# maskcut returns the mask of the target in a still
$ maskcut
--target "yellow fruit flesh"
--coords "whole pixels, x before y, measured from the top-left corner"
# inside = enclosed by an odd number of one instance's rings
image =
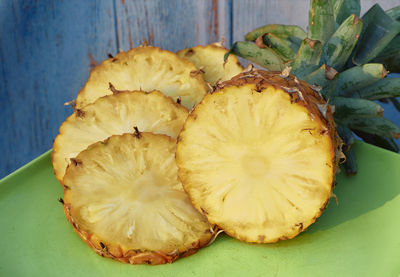
[[[191,76],[191,72],[196,70],[195,66],[186,60],[180,58],[174,53],[154,47],[148,46],[143,46],[131,50],[127,52],[121,52],[115,57],[105,61],[100,65],[93,69],[87,82],[84,87],[80,92],[76,100],[76,107],[81,108],[94,101],[98,98],[112,93],[109,84],[110,82],[117,90],[141,90],[145,91],[158,90],[176,100],[180,97],[183,105],[190,109],[201,100],[207,90],[204,82],[201,76]]]
[[[255,85],[250,84],[239,87],[228,87],[207,96],[189,117],[179,138],[177,157],[180,177],[196,208],[206,214],[210,222],[218,225],[228,233],[242,240],[253,242],[271,242],[281,239],[291,238],[313,223],[330,196],[334,170],[332,143],[326,132],[326,127],[321,125],[319,121],[314,120],[305,107],[291,103],[289,94],[271,86],[257,93]]]
[[[160,134],[166,134],[176,139],[189,112],[183,107],[177,104],[170,98],[157,91],[149,93],[135,91],[133,92],[124,92],[100,98],[96,102],[85,107],[78,112],[73,114],[64,122],[60,128],[60,135],[57,136],[54,143],[53,161],[53,165],[57,179],[61,181],[64,175],[66,167],[70,163],[70,159],[75,157],[78,153],[87,148],[91,144],[105,139],[112,135],[127,133],[133,133],[135,125],[141,131],[147,131]]]
[[[224,55],[229,51],[225,48],[220,46],[214,45],[208,45],[204,46],[198,46],[191,48],[184,49],[178,52],[177,51],[177,55],[190,61],[198,68],[202,69],[203,75],[204,80],[214,86],[218,81],[225,81],[230,79],[234,76],[240,73],[244,70],[240,64],[238,60],[235,55],[230,55],[226,63],[224,65]]]
[[[149,133],[142,133],[140,139],[128,134],[121,136],[114,136],[104,143],[96,143],[78,155],[76,164],[72,164],[68,169],[64,179],[64,184],[69,188],[65,190],[64,197],[65,205],[70,205],[71,218],[81,231],[94,235],[108,248],[119,246],[125,254],[128,250],[159,251],[166,254],[176,251],[182,252],[190,248],[200,240],[211,236],[209,224],[203,216],[193,208],[177,176],[177,168],[174,158],[176,145],[174,140],[162,135],[156,135]]]

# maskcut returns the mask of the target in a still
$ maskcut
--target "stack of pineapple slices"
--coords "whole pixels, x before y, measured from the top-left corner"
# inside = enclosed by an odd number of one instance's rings
[[[60,133],[54,142],[53,165],[56,176],[64,188],[63,204],[66,217],[80,237],[100,255],[131,264],[159,264],[172,262],[180,257],[189,255],[213,241],[219,228],[235,238],[248,242],[266,243],[292,238],[304,230],[318,218],[331,196],[341,143],[336,131],[330,107],[316,89],[286,72],[267,72],[250,68],[244,72],[236,58],[231,55],[224,65],[223,58],[227,50],[217,45],[207,45],[179,51],[177,55],[154,47],[143,46],[109,59],[93,70],[87,83],[77,97],[75,112],[60,126]],[[215,88],[207,94],[205,81]]]
[[[67,165],[71,158],[75,158],[79,153],[95,142],[102,141],[113,135],[118,135],[134,132],[134,125],[140,130],[151,132],[157,134],[164,134],[176,139],[188,115],[188,110],[175,102],[170,98],[158,91],[152,91],[148,93],[141,91],[122,91],[115,94],[101,97],[93,103],[75,111],[60,127],[60,135],[56,137],[54,144],[54,150],[52,154],[54,170],[57,178],[61,183],[64,176]]]
[[[234,57],[225,66],[229,71],[215,61],[195,66],[189,61],[171,52],[148,46],[142,46],[108,59],[92,71],[88,81],[77,97],[75,111],[60,127],[60,133],[55,139],[52,158],[55,175],[64,187],[64,210],[67,218],[81,238],[100,255],[133,264],[143,263],[154,264],[170,263],[180,257],[190,255],[209,243],[216,234],[216,230],[201,213],[193,207],[178,178],[178,169],[175,161],[176,139],[188,115],[188,110],[198,103],[207,92],[206,81],[212,83],[229,79],[243,70]],[[219,46],[194,47],[192,58],[209,52],[221,62],[227,50]],[[216,69],[210,75],[209,68]]]

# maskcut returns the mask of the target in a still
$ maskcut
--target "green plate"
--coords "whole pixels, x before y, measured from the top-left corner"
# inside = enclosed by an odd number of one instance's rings
[[[400,276],[400,155],[389,152],[357,141],[355,148],[359,161],[359,174],[354,177],[338,176],[336,192],[338,204],[333,199],[324,213],[308,230],[292,240],[266,245],[245,244],[222,234],[211,246],[201,250],[195,255],[179,260],[172,264],[155,266],[143,265],[128,265],[98,256],[73,231],[64,216],[62,205],[57,201],[62,195],[62,189],[53,175],[49,152],[0,181],[0,276],[192,276],[396,276]]]

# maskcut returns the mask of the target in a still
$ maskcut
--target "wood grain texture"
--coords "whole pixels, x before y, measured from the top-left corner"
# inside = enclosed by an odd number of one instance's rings
[[[59,126],[72,111],[71,107],[64,107],[62,103],[74,99],[88,77],[91,60],[105,58],[107,52],[116,52],[113,10],[112,2],[100,1],[62,1],[54,0],[32,1],[14,0],[12,1],[0,1],[0,114],[1,121],[0,130],[0,150],[3,157],[0,162],[0,177],[4,176],[31,160],[52,147],[52,142],[58,132]]]
[[[309,0],[257,0],[233,0],[232,10],[233,20],[232,28],[233,32],[232,36],[234,41],[239,40],[244,40],[244,35],[249,31],[261,26],[274,23],[292,25],[298,25],[306,31],[306,28],[308,24],[308,18]],[[379,3],[384,10],[400,5],[400,0],[382,0],[378,1],[374,0],[361,0],[361,14],[365,13],[370,7],[376,3]]]
[[[3,155],[0,164],[0,179],[52,147],[52,142],[58,132],[59,126],[72,111],[70,107],[64,107],[63,103],[75,98],[77,93],[87,80],[91,65],[106,58],[107,53],[116,54],[118,49],[127,50],[131,47],[136,47],[145,39],[150,43],[172,51],[200,44],[205,44],[217,41],[224,35],[228,47],[234,40],[242,40],[245,33],[253,28],[270,23],[296,24],[306,27],[308,12],[308,0],[171,0],[93,0],[89,1],[31,0],[9,0],[0,2],[0,151]],[[400,114],[388,105],[385,113],[400,125]],[[400,4],[400,0],[380,0],[379,3],[386,9]],[[362,0],[363,12],[376,1]]]
[[[1,123],[0,150],[5,158],[0,161],[0,179],[52,147],[53,140],[58,133],[59,126],[72,111],[70,107],[64,107],[62,103],[74,99],[77,93],[87,80],[91,65],[106,58],[106,53],[117,54],[119,47],[125,50],[139,45],[145,38],[150,43],[174,51],[184,47],[213,42],[219,40],[222,35],[230,41],[230,27],[229,10],[231,1],[208,0],[204,1],[181,0],[177,1],[149,0],[131,1],[107,0],[85,1],[63,1],[51,0],[37,1],[12,0],[0,2],[0,113]]]
[[[158,46],[171,51],[176,51],[186,47],[191,47],[200,44],[206,44],[219,41],[222,35],[226,41],[230,42],[230,21],[229,17],[230,1],[219,0],[204,0],[200,1],[188,0],[176,0],[172,1],[158,0],[141,1],[123,0],[116,0],[117,37],[119,38],[119,46],[123,51],[140,45],[145,39],[150,45]]]

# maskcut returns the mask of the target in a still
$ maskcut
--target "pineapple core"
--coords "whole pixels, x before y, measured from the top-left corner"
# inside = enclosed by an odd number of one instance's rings
[[[134,132],[134,126],[137,126],[141,131],[152,132],[158,134],[165,134],[176,139],[188,114],[187,109],[176,103],[170,98],[158,91],[147,92],[139,91],[125,91],[120,93],[105,96],[79,110],[69,117],[60,127],[60,134],[55,138],[52,160],[56,177],[61,182],[71,158],[75,158],[77,154],[84,150],[91,144],[105,139],[112,135],[116,135]]]
[[[151,251],[176,254],[194,247],[199,247],[199,240],[203,244],[211,238],[211,226],[203,215],[193,208],[178,178],[176,165],[174,157],[176,146],[175,140],[164,135],[157,135],[150,133],[139,133],[119,136],[112,136],[108,141],[96,143],[80,153],[68,169],[63,181],[67,188],[64,194],[64,202],[66,206],[67,215],[75,225],[78,231],[84,239],[95,243],[101,240],[101,245],[110,249],[118,247],[129,256],[130,251]]]
[[[177,156],[180,178],[195,207],[206,215],[210,222],[216,224],[229,234],[239,239],[251,242],[272,242],[293,237],[314,222],[330,196],[334,173],[334,152],[331,139],[326,130],[326,126],[317,116],[310,113],[306,106],[291,102],[290,94],[273,86],[267,86],[260,90],[254,83],[240,86],[229,86],[206,96],[190,115],[178,140]]]
[[[201,72],[205,81],[210,84],[214,85],[218,82],[225,81],[230,79],[234,76],[240,73],[244,70],[240,63],[235,55],[230,55],[225,63],[224,60],[224,55],[229,51],[225,48],[214,44],[203,46],[197,46],[192,48],[188,48],[178,51],[177,54],[178,56],[189,60],[200,70],[199,73]]]
[[[175,100],[180,99],[182,104],[187,108],[191,108],[201,100],[207,91],[206,85],[200,74],[191,74],[191,72],[196,72],[197,68],[189,61],[181,58],[169,51],[150,46],[141,46],[125,52],[121,52],[113,58],[108,59],[92,70],[88,80],[84,87],[79,93],[76,100],[76,108],[80,109],[90,103],[103,96],[111,94],[110,83],[118,90],[140,90],[147,91],[158,90]]]

